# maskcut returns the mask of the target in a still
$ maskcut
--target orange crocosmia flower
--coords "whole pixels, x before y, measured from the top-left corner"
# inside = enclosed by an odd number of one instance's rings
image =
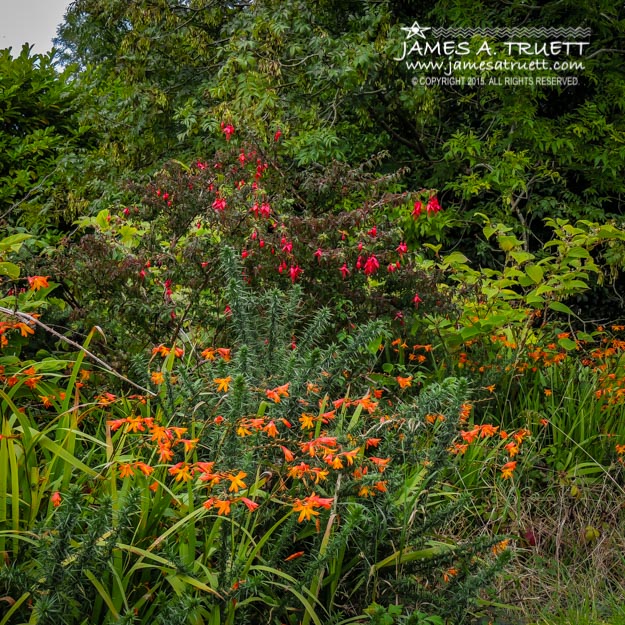
[[[134,463],[134,467],[140,470],[145,476],[149,476],[154,470],[154,468],[147,464],[139,461]]]
[[[411,376],[405,377],[397,376],[396,379],[401,389],[406,388],[411,386],[412,384],[413,377]]]
[[[368,438],[365,443],[365,447],[367,448],[372,447],[377,447],[381,441],[381,439],[379,438]]]
[[[32,277],[28,277],[28,282],[31,290],[36,291],[43,288],[47,288],[49,285],[48,280],[49,276],[34,276]]]
[[[121,418],[123,419],[119,419],[108,421],[105,423],[112,429],[110,430],[115,431],[118,429],[127,422],[127,418]]]
[[[139,431],[143,432],[145,429],[143,423],[143,419],[140,417],[129,417],[126,421],[128,425],[126,429],[127,432],[133,432],[138,433]]]
[[[322,436],[304,443],[300,443],[300,448],[303,453],[308,453],[311,457],[315,456],[316,451],[315,451],[317,447],[321,448],[336,447],[337,443],[336,437]]]
[[[207,500],[202,504],[204,508],[209,509],[210,509],[214,506],[215,502],[215,498],[210,498]]]
[[[230,480],[231,484],[229,488],[229,492],[237,492],[241,489],[245,489],[246,485],[243,479],[248,475],[244,472],[240,471],[237,475],[226,475],[227,479]]]
[[[278,435],[278,431],[274,422],[275,421],[270,421],[263,429],[263,431],[265,431],[269,437],[275,437]]]
[[[310,470],[314,476],[314,484],[318,484],[328,478],[329,472],[328,470],[322,469],[319,467],[315,467]]]
[[[274,390],[267,389],[265,392],[268,399],[270,399],[276,403],[280,403],[281,402],[280,395]]]
[[[54,399],[54,396],[49,397],[47,396],[39,396],[45,408],[48,408],[52,406],[51,399]]]
[[[215,463],[212,461],[208,462],[200,461],[195,463],[194,467],[194,471],[198,471],[204,474],[210,474],[212,471]]]
[[[354,400],[351,404],[354,405],[361,405],[370,415],[374,412],[378,405],[378,403],[371,400],[370,396],[368,393],[366,396],[358,400]]]
[[[156,385],[162,385],[165,379],[163,373],[159,371],[156,371],[151,373],[151,378],[152,382]]]
[[[384,471],[389,463],[390,463],[391,459],[390,457],[385,459],[380,458],[376,457],[369,457],[369,460],[375,464],[380,472],[384,472]]]
[[[374,389],[373,392],[373,394],[376,399],[380,399],[382,396],[384,391],[382,390],[384,389]]]
[[[247,436],[251,436],[252,433],[247,423],[241,422],[241,423],[237,428],[236,432],[237,436],[243,437]]]
[[[302,428],[305,429],[310,429],[314,427],[314,422],[316,419],[314,416],[309,414],[303,413],[299,419]]]
[[[360,448],[357,448],[350,451],[344,452],[341,455],[345,457],[346,460],[348,465],[351,466],[353,465],[353,461],[356,455],[360,452]]]
[[[319,393],[320,391],[320,387],[314,383],[308,382],[307,385],[307,393]]]
[[[214,360],[216,351],[212,348],[207,348],[201,352],[201,356],[206,360]]]
[[[160,462],[168,462],[172,460],[174,456],[174,454],[169,444],[170,443],[159,443],[159,458]]]
[[[530,436],[531,436],[531,432],[527,429],[523,428],[514,433],[513,437],[517,442],[517,444],[521,444],[525,437]]]
[[[163,343],[158,346],[152,349],[152,355],[159,354],[163,357],[164,357],[168,356],[170,352],[170,348],[166,347]]]
[[[222,392],[227,392],[230,384],[232,380],[231,376],[228,376],[224,378],[216,378],[213,380],[216,385],[217,383],[217,391],[219,392],[224,391]]]
[[[480,432],[480,428],[481,427],[477,426],[472,429],[474,430],[466,431],[461,431],[460,434],[462,438],[466,443],[470,444],[476,439]]]
[[[55,507],[59,507],[62,501],[62,499],[61,495],[59,491],[55,491],[51,496],[50,500],[54,508]]]
[[[545,388],[544,391],[545,396],[548,397],[552,395],[553,393],[553,391],[551,389],[547,388]]]
[[[481,438],[485,438],[492,437],[496,433],[500,426],[494,426],[491,424],[485,424],[480,426],[479,426]]]
[[[229,348],[216,348],[216,353],[220,355],[222,359],[226,362],[229,362],[231,359],[231,349]]]
[[[37,376],[28,378],[24,381],[24,385],[31,389],[35,389],[38,383],[41,379],[41,376]]]
[[[175,426],[171,426],[168,430],[168,433],[172,431],[175,435],[177,439],[180,439],[184,433],[185,434],[188,430],[188,428]]]
[[[178,482],[182,481],[186,482],[191,480],[192,476],[190,472],[191,466],[184,462],[180,462],[175,465],[171,467],[168,471],[170,475],[175,476],[175,481]]]
[[[148,487],[152,492],[156,492],[157,491],[159,486],[159,482],[155,481]]]
[[[504,447],[508,453],[508,454],[511,458],[518,454],[519,453],[519,449],[516,443],[515,442],[511,442],[507,444]]]
[[[363,497],[369,497],[373,495],[374,495],[374,493],[371,487],[367,485],[362,485],[359,490],[358,492],[358,496]]]
[[[242,502],[247,507],[249,511],[253,511],[260,506],[259,505],[259,504],[245,497],[242,497],[237,500]]]
[[[508,539],[504,539],[496,544],[491,548],[493,555],[497,556],[508,548],[510,540]]]
[[[347,408],[351,403],[347,398],[341,398],[339,399],[332,402],[332,403],[335,409],[339,409],[343,404],[345,404]]]
[[[28,337],[28,335],[30,335],[34,334],[34,329],[25,323],[21,322],[17,322],[19,323],[14,324],[14,328],[19,329],[22,337]]]
[[[195,447],[199,439],[183,439],[181,438],[176,442],[183,445],[185,454],[191,452]]]
[[[120,478],[125,478],[127,477],[134,476],[134,472],[130,463],[119,463],[119,474]]]
[[[285,561],[285,562],[293,560],[298,558],[304,555],[306,553],[303,551],[299,551],[292,554],[283,560]]]
[[[445,583],[447,583],[460,572],[457,568],[449,568],[447,571],[443,572],[443,579]]]
[[[215,499],[214,504],[217,509],[219,515],[226,515],[230,514],[231,500],[225,500]]]
[[[294,460],[294,455],[287,447],[280,445],[280,447],[283,452],[285,459],[286,462],[290,462]]]
[[[309,498],[302,500],[298,499],[294,502],[293,509],[295,512],[299,512],[298,522],[302,522],[305,520],[311,520],[313,516],[318,516],[319,512],[314,509],[315,505],[313,502],[309,501]]]
[[[517,463],[516,461],[511,461],[502,466],[501,475],[502,479],[507,479],[511,478],[514,471],[516,467]]]
[[[386,481],[378,481],[374,484],[374,488],[380,492],[387,492]]]
[[[467,443],[463,444],[458,443],[454,443],[452,448],[449,450],[451,454],[456,455],[460,455],[464,454],[467,450],[469,446]]]
[[[621,455],[625,454],[625,444],[617,444],[616,443],[615,448],[617,455]]]

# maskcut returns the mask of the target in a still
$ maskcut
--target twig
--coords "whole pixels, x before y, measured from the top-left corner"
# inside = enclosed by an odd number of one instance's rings
[[[43,323],[31,315],[25,313],[0,306],[0,312],[12,317],[37,325],[66,343],[79,350],[110,373],[120,379],[126,382],[136,388],[154,397],[157,394],[141,386],[119,373],[104,361],[79,344],[64,336],[49,326]]]

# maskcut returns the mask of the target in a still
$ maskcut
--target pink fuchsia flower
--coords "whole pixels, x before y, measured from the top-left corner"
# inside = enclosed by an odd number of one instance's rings
[[[222,121],[221,126],[222,130],[226,136],[226,140],[229,141],[231,137],[232,133],[233,135],[235,131],[233,124],[224,124]]]
[[[373,238],[377,236],[377,227],[374,225],[368,232],[367,234],[371,237]]]
[[[258,203],[254,203],[254,205],[250,208],[250,212],[251,212],[258,218],[260,209]]]
[[[441,207],[436,196],[432,196],[428,201],[428,203],[426,209],[428,214],[434,214],[438,213],[441,209]]]
[[[419,305],[423,301],[418,294],[415,294],[415,295],[412,300],[412,301],[417,309]]]
[[[271,214],[271,208],[269,203],[265,202],[261,204],[260,208],[260,212],[261,216],[265,218],[269,218]]]
[[[225,210],[226,206],[226,200],[223,198],[218,197],[212,204],[212,208],[218,211],[222,211]]]
[[[377,272],[379,268],[379,262],[375,255],[372,255],[368,257],[365,263],[364,270],[365,275],[371,275]]]
[[[314,256],[319,262],[323,254],[323,252],[321,248],[318,248],[314,254]]]
[[[274,135],[274,140],[275,142],[279,141],[280,138],[282,134],[282,132],[279,128]]]
[[[295,282],[299,276],[303,273],[303,270],[297,265],[295,266],[291,266],[289,270],[289,272],[292,283],[296,283]]]
[[[293,247],[293,243],[289,241],[287,241],[285,236],[284,235],[281,239],[282,251],[288,254],[292,252]]]
[[[407,244],[404,242],[400,242],[399,246],[396,249],[396,250],[400,255],[400,256],[407,252],[408,250]]]
[[[423,205],[421,201],[417,200],[414,205],[414,208],[412,212],[412,216],[416,219],[420,217],[421,214],[423,209]]]
[[[339,270],[342,274],[342,278],[344,281],[349,274],[350,273],[347,267],[346,263],[344,263],[340,268]]]

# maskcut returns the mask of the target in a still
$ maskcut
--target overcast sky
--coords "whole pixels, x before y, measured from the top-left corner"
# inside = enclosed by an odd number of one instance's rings
[[[57,27],[62,20],[66,9],[72,0],[0,0],[0,48],[12,47],[12,55],[17,57],[24,43],[34,44],[33,53],[43,54],[49,51],[52,47],[52,39],[56,34]]]

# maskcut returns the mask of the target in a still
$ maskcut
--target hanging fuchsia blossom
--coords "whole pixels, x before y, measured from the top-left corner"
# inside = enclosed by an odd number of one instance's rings
[[[374,238],[377,236],[377,227],[374,225],[368,232],[367,234],[371,237]]]
[[[365,275],[371,275],[377,272],[379,268],[379,262],[375,255],[372,255],[368,257],[365,263],[364,270]]]
[[[423,209],[423,205],[421,201],[417,200],[414,205],[414,210],[413,208],[412,214],[413,218],[417,219],[419,218],[421,214]]]
[[[261,204],[260,208],[260,212],[261,216],[265,218],[269,218],[271,214],[271,208],[269,203],[265,202]]]
[[[233,124],[228,124],[227,125],[222,122],[221,125],[222,130],[226,136],[226,140],[229,141],[231,137],[232,133],[233,135],[235,131]]]
[[[288,254],[292,252],[293,247],[293,243],[287,240],[285,236],[284,235],[281,239],[282,251]]]
[[[299,276],[303,273],[303,271],[297,264],[296,266],[292,266],[289,268],[289,272],[292,283],[296,283],[295,282]]]
[[[397,248],[396,247],[396,251],[400,254],[400,257],[402,255],[408,251],[408,248],[405,242],[401,242]]]
[[[428,214],[434,214],[438,213],[441,209],[441,207],[436,196],[432,196],[428,201],[428,203],[426,209]]]
[[[323,254],[323,252],[321,248],[318,248],[314,254],[313,256],[314,256],[319,262]]]
[[[416,308],[418,308],[419,304],[423,301],[418,294],[415,294],[415,295],[412,300]]]
[[[226,206],[226,200],[223,198],[218,197],[213,203],[212,205],[213,209],[218,210],[216,211],[221,211],[225,210]]]
[[[342,274],[342,278],[344,281],[349,274],[350,273],[347,267],[346,263],[345,262],[339,270]]]
[[[282,134],[282,131],[279,129],[278,129],[275,134],[274,137],[274,141],[277,142],[278,142]]]

